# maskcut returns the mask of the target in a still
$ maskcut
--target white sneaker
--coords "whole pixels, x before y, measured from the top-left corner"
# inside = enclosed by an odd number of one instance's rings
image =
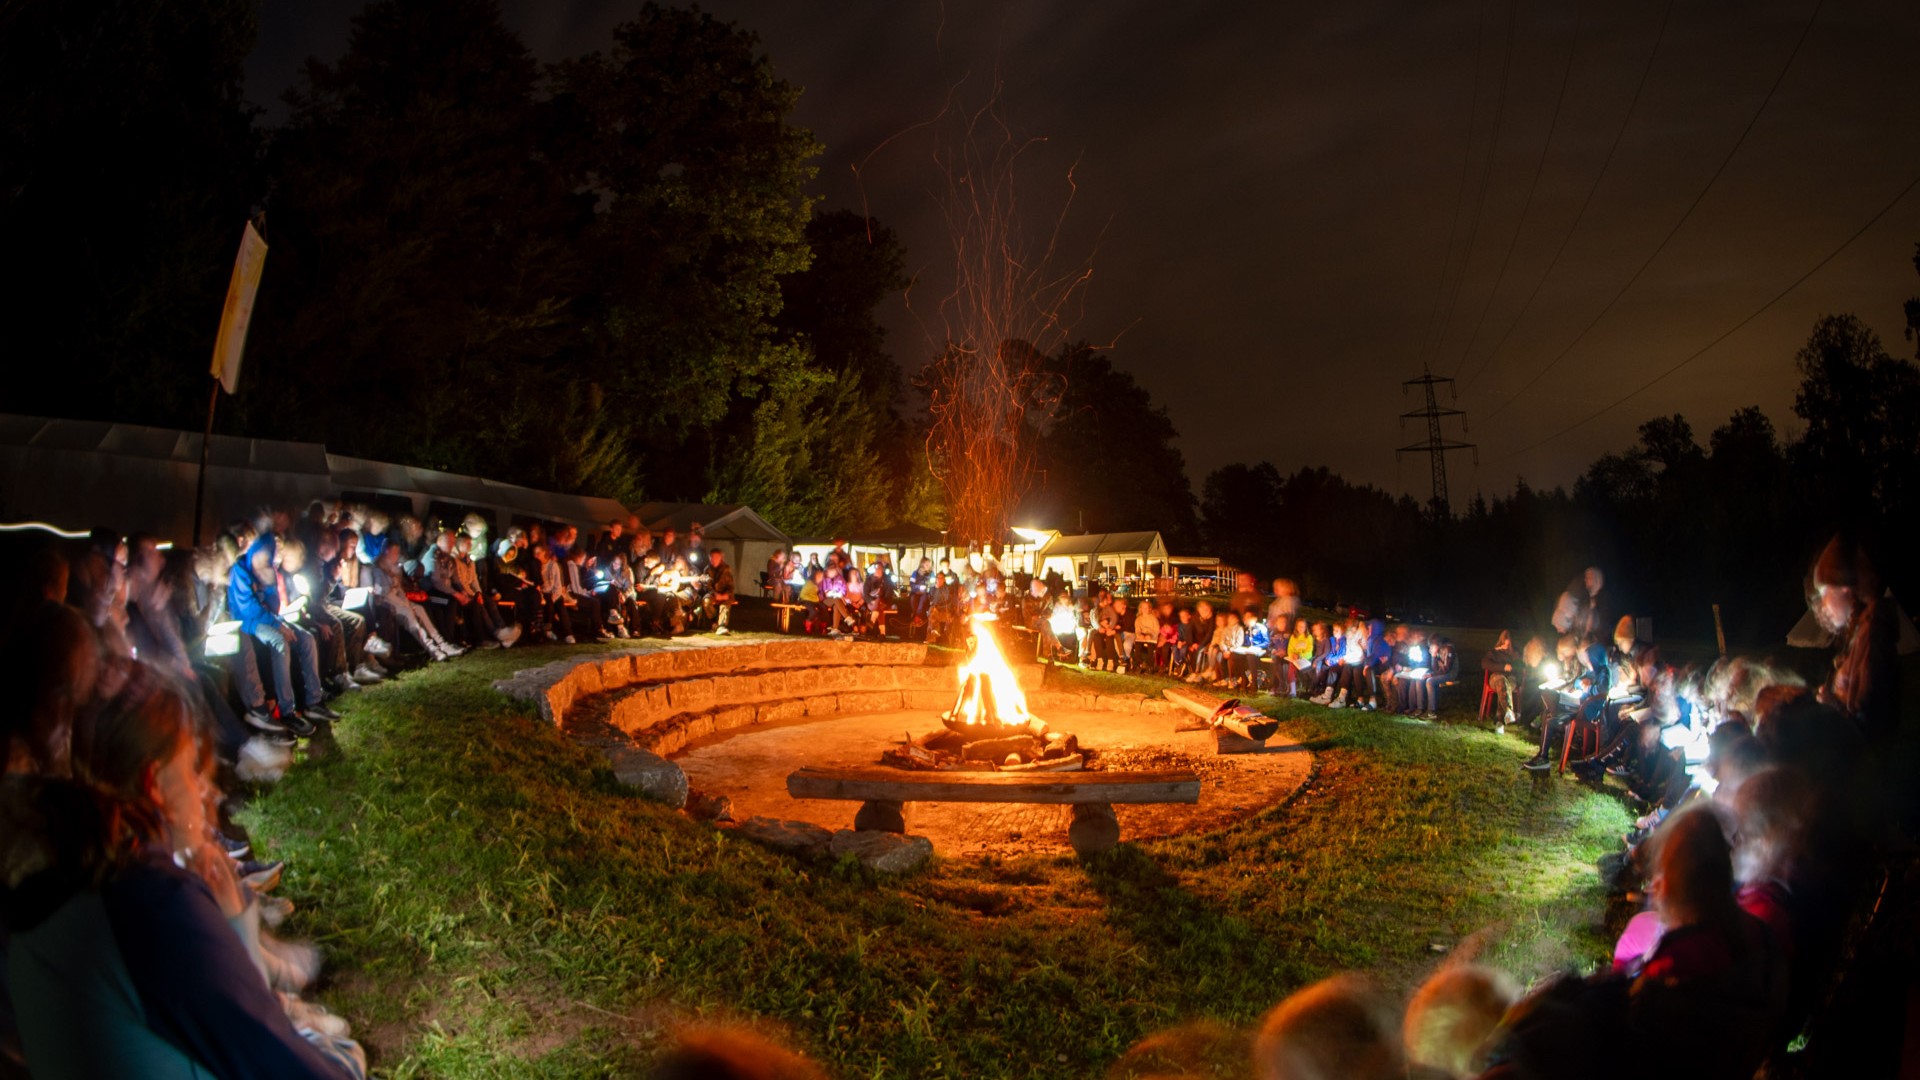
[[[576,644],[576,640],[573,634],[568,634],[563,638],[564,643],[570,645]]]
[[[378,658],[383,658],[391,655],[391,646],[376,634],[370,635],[364,647],[367,653]]]
[[[1342,690],[1332,701],[1328,703],[1328,707],[1334,709],[1341,709],[1347,707],[1347,694]]]
[[[522,629],[517,625],[509,625],[502,627],[497,636],[502,647],[510,647],[518,641],[522,635]]]
[[[362,668],[376,676],[383,679],[391,676],[393,672],[379,664],[370,654],[363,658]]]
[[[365,685],[378,683],[384,681],[384,676],[374,673],[367,664],[363,664],[351,673],[352,678],[358,683]]]

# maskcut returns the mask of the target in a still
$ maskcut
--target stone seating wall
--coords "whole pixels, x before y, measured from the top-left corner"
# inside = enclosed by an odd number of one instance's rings
[[[952,706],[958,689],[957,669],[921,644],[799,638],[787,640],[722,643],[598,655],[522,672],[496,685],[503,693],[535,700],[543,716],[559,726],[590,698],[604,706],[604,696],[616,694],[607,719],[638,747],[664,757],[678,752],[695,739],[748,726],[811,717],[911,709],[934,715]],[[1135,694],[1095,694],[1045,689],[1045,667],[1031,664],[1014,666],[1034,712],[1043,717],[1051,710],[1170,711],[1172,704]]]

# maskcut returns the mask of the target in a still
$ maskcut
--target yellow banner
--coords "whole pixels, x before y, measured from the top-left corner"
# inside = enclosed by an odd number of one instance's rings
[[[230,396],[235,392],[253,307],[268,247],[250,221],[245,226],[225,301],[213,354],[211,372]]]

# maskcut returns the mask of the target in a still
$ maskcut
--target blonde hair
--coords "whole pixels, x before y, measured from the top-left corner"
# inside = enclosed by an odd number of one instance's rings
[[[1481,1051],[1518,995],[1518,988],[1510,977],[1499,971],[1476,964],[1451,964],[1434,973],[1416,992],[1409,1003],[1402,1030],[1410,1063],[1441,1070],[1459,1077],[1477,1073],[1483,1065]]]
[[[1256,1075],[1263,1080],[1403,1080],[1407,1068],[1398,1023],[1392,1009],[1367,981],[1350,973],[1327,979],[1296,992],[1267,1013],[1256,1036],[1253,1055]]]

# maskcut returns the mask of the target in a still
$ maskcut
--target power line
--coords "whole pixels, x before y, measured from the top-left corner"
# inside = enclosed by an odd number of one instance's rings
[[[1814,9],[1792,51],[1769,88],[1761,103],[1719,165],[1655,249],[1605,305],[1566,347],[1486,416],[1489,420],[1495,417],[1560,363],[1611,311],[1664,250],[1701,203],[1744,144],[1766,110],[1801,50],[1824,4],[1824,0],[1816,0]]]
[[[1496,110],[1488,149],[1463,252],[1462,261],[1455,282],[1452,299],[1447,306],[1447,316],[1431,347],[1433,354],[1439,352],[1451,327],[1469,269],[1480,223],[1485,211],[1487,193],[1504,118],[1505,106],[1514,50],[1514,39],[1518,0],[1510,0],[1505,56],[1496,95]]]
[[[1551,111],[1549,126],[1523,204],[1523,209],[1502,259],[1494,282],[1462,354],[1461,365],[1465,364],[1479,336],[1502,285],[1518,242],[1530,215],[1544,167],[1558,124],[1577,53],[1582,23],[1582,13],[1577,0],[1575,6],[1576,17],[1562,80]]]
[[[1631,391],[1578,421],[1524,447],[1495,459],[1488,464],[1497,464],[1528,453],[1585,425],[1620,406],[1676,373],[1714,348],[1742,329],[1798,288],[1859,239],[1920,185],[1920,174],[1916,176],[1865,223],[1811,268],[1747,316],[1690,354]]]
[[[1458,181],[1446,250],[1443,254],[1442,273],[1436,288],[1434,305],[1420,343],[1423,349],[1431,348],[1429,343],[1440,314],[1446,291],[1446,285],[1451,267],[1453,246],[1458,236],[1458,225],[1465,199],[1466,186],[1471,164],[1471,152],[1477,127],[1478,103],[1485,38],[1486,11],[1483,7],[1477,34],[1473,84],[1470,99],[1469,122],[1466,144],[1463,148],[1461,173]]]
[[[1499,353],[1532,306],[1575,234],[1613,160],[1635,111],[1664,39],[1674,4],[1673,0],[1668,0],[1651,50],[1636,83],[1630,102],[1599,169],[1580,206],[1555,252],[1519,311],[1499,340],[1474,372],[1467,376],[1462,389],[1470,388],[1473,381]]]

